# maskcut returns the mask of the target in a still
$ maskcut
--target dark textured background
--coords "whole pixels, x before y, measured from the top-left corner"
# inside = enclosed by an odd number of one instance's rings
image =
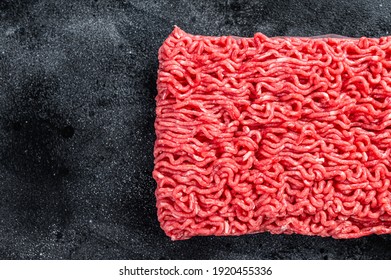
[[[187,32],[199,34],[251,36],[258,31],[270,36],[283,35],[309,36],[334,33],[349,36],[386,36],[391,30],[391,2],[374,0],[362,1],[275,1],[207,1],[119,1],[115,0],[75,1],[26,1],[0,0],[0,259],[258,259],[387,259],[391,257],[391,236],[373,236],[352,240],[336,240],[329,238],[263,234],[234,237],[198,237],[185,241],[171,242],[160,229],[156,217],[154,193],[155,183],[151,176],[153,165],[155,87],[158,48],[176,24]]]

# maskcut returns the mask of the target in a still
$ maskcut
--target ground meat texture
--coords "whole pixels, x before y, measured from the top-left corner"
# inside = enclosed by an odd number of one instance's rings
[[[154,152],[155,161],[153,176],[157,183],[156,196],[159,221],[163,230],[173,240],[185,239],[198,235],[238,235],[261,232],[330,236],[337,238],[355,238],[371,234],[391,233],[390,167],[391,133],[391,37],[375,38],[270,38],[258,32],[253,38],[193,36],[176,27],[159,49],[158,89],[155,127],[157,136]]]

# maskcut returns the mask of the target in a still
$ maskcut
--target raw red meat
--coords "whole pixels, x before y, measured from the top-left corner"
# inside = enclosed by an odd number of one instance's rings
[[[163,230],[173,240],[185,239],[198,235],[237,235],[262,232],[331,236],[337,238],[354,238],[371,234],[391,233],[390,158],[391,138],[391,37],[375,38],[269,38],[260,33],[251,38],[193,36],[176,27],[159,50],[158,90],[155,127],[156,132],[154,177],[157,183],[156,195],[159,221]]]

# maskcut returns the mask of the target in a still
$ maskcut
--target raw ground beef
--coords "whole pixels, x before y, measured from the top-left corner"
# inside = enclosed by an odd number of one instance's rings
[[[159,50],[158,88],[155,129],[157,137],[154,150],[155,164],[153,175],[157,183],[156,195],[159,221],[163,230],[173,240],[185,239],[198,235],[237,235],[262,232],[331,236],[337,238],[354,238],[371,234],[391,233],[390,160],[391,138],[391,37],[377,38],[270,38],[258,33],[252,38],[193,36],[176,27]]]

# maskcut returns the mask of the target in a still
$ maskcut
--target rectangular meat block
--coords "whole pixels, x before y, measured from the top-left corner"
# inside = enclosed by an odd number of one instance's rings
[[[155,130],[157,137],[154,150],[155,163],[153,176],[157,183],[156,193],[158,216],[161,227],[172,240],[186,239],[199,235],[238,235],[262,232],[327,236],[338,238],[355,238],[371,234],[391,233],[390,158],[391,138],[391,37],[375,38],[316,38],[280,37],[270,38],[257,32],[253,38],[194,36],[176,27],[159,50],[159,68],[157,86]]]

